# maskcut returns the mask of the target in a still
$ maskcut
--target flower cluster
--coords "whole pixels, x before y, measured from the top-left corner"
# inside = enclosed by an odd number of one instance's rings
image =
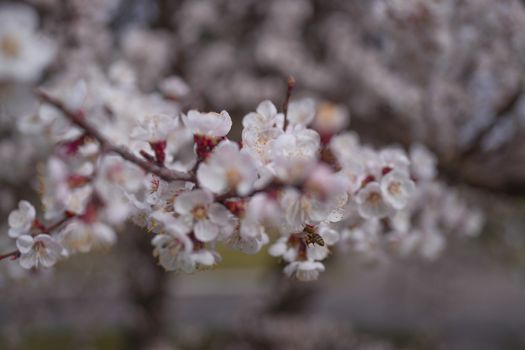
[[[400,148],[375,149],[362,145],[354,133],[341,131],[348,122],[348,113],[338,105],[327,109],[326,104],[307,99],[291,101],[285,114],[279,112],[272,102],[264,101],[243,118],[242,142],[236,142],[227,137],[233,121],[226,111],[205,113],[194,110],[179,115],[156,113],[138,118],[124,144],[116,146],[109,140],[111,133],[102,134],[92,127],[90,116],[83,111],[97,107],[72,108],[61,100],[42,93],[43,104],[36,116],[19,122],[27,129],[28,125],[48,127],[58,124],[63,132],[49,134],[57,144],[56,154],[48,160],[41,188],[44,224],[38,220],[34,206],[23,200],[9,218],[9,236],[17,239],[18,255],[22,267],[49,266],[69,255],[111,245],[116,241],[115,227],[131,216],[134,222],[153,234],[153,253],[166,270],[190,272],[214,266],[221,260],[216,248],[220,243],[253,255],[268,245],[268,253],[285,261],[284,273],[302,280],[314,280],[324,268],[323,261],[338,242],[352,241],[362,248],[365,243],[380,235],[379,228],[394,227],[401,216],[410,208],[418,190],[416,182],[434,176],[435,165],[423,149],[415,149],[409,156]],[[44,117],[51,109],[54,118]]]
[[[188,272],[214,267],[221,259],[217,247],[222,244],[250,255],[265,251],[283,262],[285,275],[306,281],[316,279],[325,268],[323,261],[340,246],[374,258],[385,258],[392,252],[435,258],[445,245],[445,232],[455,228],[471,236],[479,231],[482,215],[469,209],[455,195],[436,180],[436,159],[423,146],[413,145],[408,151],[398,146],[379,149],[363,144],[355,133],[347,130],[351,118],[345,106],[310,98],[290,99],[293,81],[289,81],[288,92],[282,112],[268,99],[242,118],[241,140],[228,138],[234,122],[228,111],[208,112],[184,109],[180,101],[193,93],[180,77],[172,76],[162,80],[154,90],[149,82],[158,81],[162,71],[151,72],[145,80],[134,66],[163,67],[167,50],[154,34],[131,30],[124,35],[122,55],[107,57],[107,62],[118,57],[109,67],[101,67],[96,56],[104,51],[104,38],[84,36],[82,27],[68,33],[78,45],[61,48],[61,55],[68,58],[59,72],[46,82],[38,94],[41,102],[34,111],[17,119],[18,131],[24,135],[38,136],[54,150],[39,171],[40,213],[28,201],[21,201],[8,218],[8,237],[15,240],[17,249],[0,257],[18,260],[23,268],[49,267],[73,254],[109,247],[116,242],[118,229],[129,219],[152,235],[153,254],[166,270]],[[0,9],[0,80],[31,81],[38,79],[53,57],[53,45],[37,34],[36,16],[30,8],[13,6]],[[96,33],[99,15],[87,13],[90,34]],[[142,92],[139,82],[148,81],[149,93]],[[149,42],[152,51],[142,49],[144,40]],[[100,43],[92,51],[91,39]]]

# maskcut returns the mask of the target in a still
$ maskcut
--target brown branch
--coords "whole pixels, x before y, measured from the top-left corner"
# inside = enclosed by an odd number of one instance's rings
[[[17,259],[20,255],[20,253],[17,249],[16,251],[12,251],[12,252],[1,255],[0,256],[0,261],[5,259],[10,258],[13,260]]]
[[[136,156],[124,147],[115,145],[109,141],[93,126],[86,122],[83,111],[72,111],[67,108],[63,102],[41,90],[37,90],[36,93],[39,98],[44,102],[49,104],[59,109],[70,122],[76,126],[84,130],[86,134],[97,140],[100,144],[101,148],[107,152],[116,153],[124,159],[139,166],[145,171],[156,175],[160,178],[166,181],[187,180],[184,176],[168,169],[149,162]]]
[[[288,111],[288,107],[291,95],[295,86],[295,80],[293,76],[289,76],[287,82],[287,91],[285,100],[283,105],[284,121],[284,130],[286,130],[288,124],[287,115]]]

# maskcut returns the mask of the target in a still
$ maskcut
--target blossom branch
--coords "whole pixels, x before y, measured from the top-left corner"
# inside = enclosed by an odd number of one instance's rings
[[[293,76],[289,76],[287,82],[287,91],[285,100],[283,105],[284,119],[284,129],[286,130],[287,125],[287,121],[288,107],[291,95],[295,86],[295,80]]]
[[[0,256],[0,261],[6,259],[11,258],[13,260],[17,259],[20,255],[20,252],[17,250],[1,255]]]
[[[136,156],[124,147],[118,146],[113,144],[109,141],[94,127],[87,122],[82,111],[72,111],[67,108],[63,102],[41,90],[37,90],[36,93],[39,98],[44,102],[49,104],[59,109],[68,120],[76,126],[84,130],[87,135],[96,139],[100,144],[102,149],[108,152],[116,153],[124,159],[140,167],[145,171],[156,175],[166,181],[187,180],[184,176],[168,169],[147,161]]]

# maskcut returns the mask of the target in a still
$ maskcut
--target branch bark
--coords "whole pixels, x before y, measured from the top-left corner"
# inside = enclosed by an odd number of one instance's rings
[[[84,113],[80,110],[76,111],[72,111],[65,106],[63,102],[41,90],[37,90],[36,93],[39,98],[44,102],[49,104],[60,110],[69,121],[76,126],[84,130],[86,134],[96,139],[100,144],[101,148],[107,152],[116,153],[124,159],[139,166],[145,171],[156,175],[160,178],[168,182],[180,180],[190,180],[190,176],[185,176],[176,172],[147,161],[137,156],[136,156],[127,149],[125,147],[114,145],[93,126],[88,123],[85,119]]]

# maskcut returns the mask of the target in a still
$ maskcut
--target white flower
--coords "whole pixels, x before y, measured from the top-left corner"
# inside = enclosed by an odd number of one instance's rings
[[[407,175],[396,170],[390,172],[381,179],[381,189],[383,196],[387,203],[391,205],[394,209],[400,210],[406,206],[411,196],[415,190],[415,184]]]
[[[286,133],[278,137],[273,144],[271,154],[273,160],[272,167],[277,176],[282,180],[288,182],[294,182],[302,179],[314,165],[317,159],[320,143],[320,138],[318,133],[310,129],[307,129],[299,125],[295,127],[290,127]]]
[[[15,238],[21,235],[29,233],[36,216],[36,212],[34,207],[28,202],[24,200],[19,202],[18,209],[11,212],[8,217],[8,221],[9,227],[8,234],[10,238]]]
[[[285,190],[280,199],[280,203],[285,218],[286,226],[289,232],[293,232],[302,231],[305,224],[314,224],[325,220],[332,210],[333,210],[332,203],[325,203],[309,196],[305,195],[294,189]]]
[[[68,140],[73,140],[80,137],[81,133],[80,129],[71,125],[63,116],[59,110],[46,104],[42,104],[35,113],[24,115],[18,122],[18,128],[22,133],[31,134],[43,134],[50,135],[52,139],[57,142]]]
[[[186,235],[190,232],[191,228],[190,226],[191,222],[186,222],[183,218],[174,216],[173,213],[169,213],[161,210],[156,210],[149,216],[155,223],[155,228],[152,232],[164,233],[168,232],[174,235]]]
[[[436,167],[437,163],[436,157],[427,149],[423,145],[419,144],[413,144],[410,149],[411,171],[416,179],[425,180],[429,180],[433,179],[436,175],[437,171]]]
[[[296,260],[298,256],[297,248],[289,244],[289,237],[285,236],[279,238],[276,242],[269,247],[268,252],[271,256],[276,257],[282,257],[283,260],[287,262],[292,262]]]
[[[364,166],[361,151],[360,141],[358,135],[352,132],[346,132],[335,136],[331,139],[329,144],[330,150],[336,158],[339,164],[343,169],[358,173],[364,172]]]
[[[257,112],[253,112],[246,115],[243,119],[243,129],[242,134],[243,150],[245,150],[256,159],[259,164],[264,165],[271,161],[270,151],[273,143],[280,135],[284,134],[283,128],[284,122],[284,117],[282,113],[277,113],[277,108],[269,101],[267,100],[260,103],[257,108]]]
[[[321,271],[322,273],[325,269],[324,265],[320,262],[314,261],[293,261],[284,268],[284,273],[289,277],[294,277],[301,281],[310,281],[317,280]]]
[[[221,194],[234,189],[238,194],[243,195],[248,194],[251,190],[257,178],[257,171],[253,160],[251,156],[244,152],[240,151],[238,145],[234,142],[226,140],[218,144],[214,149],[210,157],[204,162],[200,164],[197,173],[197,177],[201,186],[206,189],[217,194]]]
[[[186,127],[181,126],[169,134],[165,153],[166,158],[164,163],[166,167],[172,170],[185,173],[194,168],[197,161],[197,156],[194,150],[194,138],[192,132]]]
[[[118,156],[112,155],[106,155],[100,160],[96,186],[98,191],[102,193],[107,192],[115,192],[110,189],[115,185],[116,185],[128,191],[133,192],[137,191],[143,186],[145,175],[144,171],[134,164],[123,160],[123,159]]]
[[[60,257],[62,252],[63,248],[55,239],[48,235],[40,234],[35,237],[28,235],[23,235],[17,238],[17,247],[21,254],[19,259],[21,267],[28,269],[41,265],[45,267],[50,267],[54,265]]]
[[[193,248],[193,244],[189,238],[184,234],[175,230],[170,230],[168,233],[156,235],[152,241],[154,248],[154,256],[159,257],[159,263],[168,271],[182,271],[186,273],[191,273],[195,271],[198,266],[210,266],[216,263],[216,257],[210,251],[202,249],[194,251]]]
[[[35,32],[37,24],[37,14],[33,9],[27,6],[19,4],[0,5],[0,80],[29,81],[33,81],[39,78],[43,69],[47,66],[53,57],[55,52],[55,46],[47,39],[43,38]]]
[[[76,214],[80,214],[84,213],[85,208],[93,192],[93,187],[89,184],[70,187],[69,183],[71,179],[67,166],[64,162],[57,158],[53,157],[48,160],[48,167],[44,183],[44,191],[42,200],[45,210],[44,218],[48,220],[60,218],[66,210]],[[77,174],[81,176],[86,174]]]
[[[159,85],[159,88],[162,93],[168,97],[176,100],[186,96],[190,93],[190,88],[185,81],[181,78],[177,76],[170,76],[161,81]]]
[[[78,188],[69,189],[66,195],[63,199],[65,205],[64,210],[76,214],[83,214],[90,199],[93,192],[93,187],[90,185],[86,185]]]
[[[260,251],[263,246],[269,242],[269,238],[265,231],[264,226],[247,219],[242,219],[240,225],[239,230],[235,232],[228,238],[228,245],[234,249],[239,250],[247,254],[255,254]]]
[[[77,220],[74,220],[63,229],[60,234],[60,241],[69,252],[88,252],[94,249],[99,249],[106,248],[112,245],[116,242],[116,235],[112,228],[104,223],[98,222],[88,223]]]
[[[269,100],[265,100],[258,105],[256,112],[252,112],[248,114],[244,117],[242,122],[244,130],[249,131],[253,130],[256,131],[261,131],[273,128],[277,128],[282,130],[284,125],[284,116],[282,113],[278,113],[276,108],[274,104]]]
[[[242,134],[243,146],[243,150],[250,154],[257,161],[259,165],[265,165],[271,162],[272,159],[271,152],[273,144],[278,137],[285,133],[281,128],[272,127],[274,128],[269,128],[260,130],[256,129],[244,129]]]
[[[202,113],[195,110],[190,110],[187,115],[183,115],[183,120],[185,124],[194,134],[215,137],[222,137],[227,135],[231,129],[232,123],[231,118],[227,112],[223,110],[220,114],[214,112]]]
[[[319,164],[311,172],[305,182],[305,192],[312,194],[321,200],[329,200],[336,196],[343,195],[345,201],[347,192],[349,188],[347,179],[340,173],[336,173],[328,166],[324,164]]]
[[[291,125],[295,125],[299,124],[305,126],[309,125],[314,119],[316,110],[315,109],[315,101],[310,98],[305,98],[295,101],[290,101],[288,108],[287,119]]]
[[[156,142],[163,141],[167,139],[169,134],[173,131],[179,126],[179,119],[172,116],[166,115],[160,115],[152,115],[148,116],[136,127],[132,130],[131,134],[131,138],[137,139],[149,142]]]
[[[387,148],[379,152],[379,158],[382,174],[386,169],[390,170],[394,169],[398,171],[398,172],[409,173],[409,168],[410,162],[404,150],[397,148]]]
[[[183,193],[176,198],[174,207],[176,213],[182,216],[187,222],[192,223],[195,237],[202,242],[209,242],[215,240],[218,236],[227,237],[233,232],[232,215],[223,205],[213,202],[213,196],[207,192],[202,190],[196,190]]]
[[[316,116],[311,127],[317,131],[322,135],[333,135],[347,127],[350,121],[349,113],[346,107],[341,105],[337,105],[330,103],[323,103],[318,106]]]
[[[190,190],[194,188],[195,184],[191,182],[181,181],[176,181],[168,182],[164,181],[153,175],[148,176],[148,182],[150,183],[150,187],[148,192],[144,200],[147,203],[153,206],[160,208],[165,208],[170,207],[170,212],[173,208],[174,199],[180,194],[186,191]]]
[[[283,228],[282,221],[284,217],[282,210],[278,202],[273,198],[264,193],[258,193],[251,197],[246,207],[245,214],[245,219],[253,223],[257,223],[264,226],[266,232],[284,233],[280,230]]]
[[[382,192],[381,187],[377,182],[371,182],[362,189],[357,193],[356,200],[358,207],[359,214],[363,217],[367,219],[376,218],[382,218],[388,216],[392,212],[392,208],[385,202]]]

